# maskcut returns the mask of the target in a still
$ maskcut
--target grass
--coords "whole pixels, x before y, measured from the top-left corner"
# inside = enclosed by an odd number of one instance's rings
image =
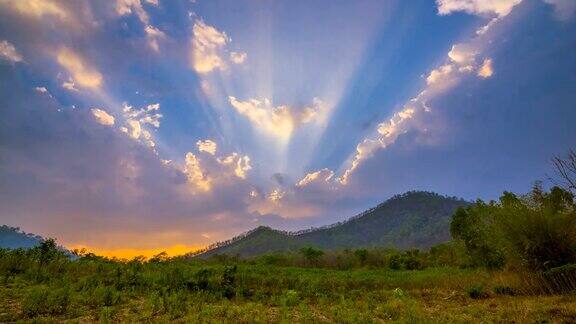
[[[341,270],[289,267],[240,263],[234,266],[177,260],[158,263],[137,264],[94,262],[70,262],[56,270],[60,275],[52,275],[47,279],[24,273],[13,276],[0,285],[0,322],[39,321],[166,322],[170,321],[203,323],[222,322],[238,323],[257,322],[393,322],[425,323],[448,322],[570,322],[576,320],[576,297],[572,295],[531,296],[523,294],[512,295],[501,293],[513,274],[472,269],[445,268],[430,268],[418,270],[364,269]],[[470,291],[481,290],[482,298],[471,298]]]

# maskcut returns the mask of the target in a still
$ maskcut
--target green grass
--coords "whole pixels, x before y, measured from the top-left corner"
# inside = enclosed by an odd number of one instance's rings
[[[69,261],[48,276],[35,276],[30,272],[13,275],[0,286],[0,322],[19,321],[67,321],[138,322],[142,321],[221,322],[404,322],[416,323],[437,322],[532,322],[537,321],[567,322],[576,320],[576,299],[573,295],[551,296],[508,295],[496,293],[511,274],[502,272],[491,273],[481,270],[450,268],[429,268],[422,270],[359,269],[343,270],[285,267],[239,263],[236,270],[226,265],[176,260],[158,263],[131,264],[99,261]],[[483,287],[483,298],[470,298],[469,291],[474,287]]]

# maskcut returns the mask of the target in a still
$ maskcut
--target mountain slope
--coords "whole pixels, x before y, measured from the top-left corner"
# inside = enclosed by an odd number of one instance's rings
[[[2,225],[0,228],[0,248],[16,249],[17,248],[29,248],[33,247],[37,245],[42,241],[42,237],[35,235],[23,232],[19,228]]]
[[[449,228],[451,217],[455,210],[468,204],[464,200],[421,191],[412,191],[404,194],[395,196],[374,208],[368,210],[346,221],[321,228],[292,233],[274,230],[267,227],[260,227],[226,242],[219,243],[197,255],[204,257],[219,254],[250,256],[273,252],[295,251],[305,246],[315,246],[327,250],[335,249],[380,246],[402,248],[427,248],[433,245],[450,239]]]

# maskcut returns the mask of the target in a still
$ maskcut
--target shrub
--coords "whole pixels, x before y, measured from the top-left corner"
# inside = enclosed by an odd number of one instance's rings
[[[282,295],[281,300],[281,304],[284,306],[292,307],[297,305],[298,304],[300,299],[299,296],[298,292],[294,290],[288,290]]]
[[[113,306],[119,304],[121,299],[121,295],[119,291],[118,291],[112,287],[106,286],[97,286],[93,291],[90,298],[90,304],[97,307],[108,306]]]
[[[53,289],[41,286],[30,291],[25,297],[22,303],[22,309],[24,314],[29,317],[33,317],[41,315],[60,315],[66,313],[69,303],[69,291],[67,288]]]
[[[576,208],[573,195],[569,192],[557,187],[552,188],[547,194],[537,184],[529,195],[520,197],[508,192],[504,192],[499,201],[486,204],[481,201],[465,209],[460,209],[454,214],[451,226],[451,232],[454,238],[462,240],[466,247],[468,253],[474,263],[492,269],[502,268],[506,261],[533,272],[542,272],[557,267],[576,262]]]
[[[467,289],[467,293],[470,298],[475,299],[479,299],[488,297],[488,295],[484,290],[483,286],[481,285],[477,285],[470,287]]]

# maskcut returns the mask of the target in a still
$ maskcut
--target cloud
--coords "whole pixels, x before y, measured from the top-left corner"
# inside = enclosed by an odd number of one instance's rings
[[[104,110],[96,108],[92,108],[91,111],[97,122],[103,125],[110,126],[114,125],[115,121],[114,117]]]
[[[217,150],[217,145],[214,141],[210,140],[206,140],[202,141],[200,140],[196,142],[199,152],[204,152],[208,153],[214,156]]]
[[[215,154],[210,154],[198,156],[191,152],[187,152],[185,158],[185,162],[183,172],[186,176],[189,184],[189,192],[195,195],[212,191],[214,189],[218,189],[222,187],[233,186],[236,181],[246,179],[247,172],[252,169],[249,156],[243,156],[235,152],[223,157],[216,157]],[[202,146],[198,144],[198,150],[202,153]]]
[[[441,87],[446,86],[454,82],[453,74],[454,68],[451,64],[447,64],[439,67],[440,68],[433,69],[427,77],[426,81],[429,86],[437,86]]]
[[[233,153],[223,158],[216,159],[221,165],[232,167],[235,175],[240,178],[245,179],[248,171],[252,169],[250,162],[250,158],[247,156],[240,156],[238,153],[234,152]]]
[[[39,93],[45,94],[49,94],[49,93],[46,87],[35,87],[34,90]]]
[[[273,106],[269,99],[251,99],[244,101],[240,101],[230,95],[229,100],[231,105],[238,113],[247,117],[258,129],[273,135],[283,140],[287,140],[292,134],[295,129],[303,124],[315,122],[320,123],[325,122],[326,112],[326,106],[322,100],[314,97],[312,105],[307,107],[297,108],[285,105]]]
[[[230,55],[230,59],[233,63],[238,64],[243,64],[245,61],[247,57],[247,54],[243,52],[231,52]]]
[[[564,20],[562,21],[568,20],[572,18],[576,12],[576,1],[572,0],[544,0],[544,2],[554,6],[554,11],[555,17],[559,20]]]
[[[349,183],[349,178],[362,162],[373,156],[374,152],[378,150],[386,147],[397,139],[399,135],[405,133],[411,126],[410,122],[416,117],[417,112],[415,107],[419,107],[418,113],[425,112],[427,108],[422,102],[418,102],[422,99],[415,98],[411,100],[403,110],[397,112],[388,120],[379,124],[377,128],[377,132],[378,136],[375,138],[367,138],[358,144],[350,165],[344,172],[342,176],[338,180],[341,184],[346,185]]]
[[[140,0],[116,0],[116,4],[115,8],[116,12],[119,16],[123,16],[130,15],[134,13],[143,24],[148,25],[149,23],[149,17],[147,13],[144,9]]]
[[[192,152],[188,152],[185,157],[185,162],[184,173],[187,178],[189,183],[192,185],[193,193],[202,192],[207,192],[211,190],[212,186],[212,181],[205,173],[201,166],[200,161]]]
[[[492,76],[493,74],[492,59],[485,59],[483,63],[479,69],[477,73],[478,76],[482,78],[488,78]]]
[[[102,85],[103,79],[101,74],[95,69],[89,66],[81,56],[65,46],[57,52],[57,62],[69,72],[75,83],[84,88],[97,89]]]
[[[456,12],[463,11],[470,14],[479,15],[494,15],[501,17],[508,15],[514,6],[523,1],[521,0],[436,0],[438,8],[438,13],[441,15],[447,15]]]
[[[17,51],[13,44],[5,40],[1,41],[0,42],[0,58],[1,58],[8,61],[13,63],[22,62],[23,58],[21,54]]]
[[[37,18],[40,18],[44,16],[53,16],[58,18],[62,20],[66,20],[70,18],[70,14],[66,8],[62,6],[58,2],[50,0],[0,0],[0,5],[6,5],[23,15],[30,16]]]
[[[453,62],[463,65],[473,64],[477,53],[473,48],[466,44],[457,44],[452,46],[451,50],[449,51],[448,56]]]
[[[145,128],[145,125],[149,125],[155,128],[160,128],[160,119],[164,116],[158,112],[160,108],[160,103],[150,104],[140,109],[136,109],[124,102],[122,111],[125,122],[124,126],[120,127],[120,130],[131,138],[141,142],[150,148],[154,149],[156,145],[151,132]]]
[[[438,96],[445,93],[459,84],[464,76],[469,75],[474,71],[478,77],[485,79],[493,76],[492,59],[485,59],[479,67],[476,58],[485,44],[486,33],[496,24],[493,19],[485,27],[483,33],[477,33],[477,36],[467,43],[455,44],[447,54],[448,59],[444,64],[432,70],[426,77],[426,85],[417,96],[411,99],[403,105],[401,110],[394,113],[391,118],[379,124],[375,134],[364,139],[357,145],[356,150],[348,160],[347,166],[337,180],[343,185],[349,184],[350,178],[354,171],[365,161],[373,156],[376,151],[386,148],[397,140],[399,136],[413,129],[419,129],[423,135],[427,133],[427,126],[423,123],[424,116],[431,112],[429,102]],[[507,12],[503,2],[497,1],[493,2],[489,1],[484,2],[468,1],[441,1],[437,1],[440,7],[445,4],[444,10],[455,9],[459,3],[461,8],[468,8],[466,4],[481,11],[490,8],[503,14]]]
[[[153,26],[149,25],[145,26],[145,31],[149,46],[153,51],[158,52],[160,51],[159,45],[159,41],[165,38],[167,38],[166,37],[165,33]]]
[[[221,56],[225,46],[230,40],[226,34],[213,27],[206,24],[203,21],[199,20],[194,23],[192,34],[193,32],[191,51],[191,65],[195,71],[202,74],[210,72],[214,70],[227,70],[227,64]]]
[[[299,181],[296,184],[297,187],[302,187],[309,186],[316,183],[327,183],[332,179],[334,175],[333,171],[326,168],[320,170],[315,172],[309,173],[303,178]]]

